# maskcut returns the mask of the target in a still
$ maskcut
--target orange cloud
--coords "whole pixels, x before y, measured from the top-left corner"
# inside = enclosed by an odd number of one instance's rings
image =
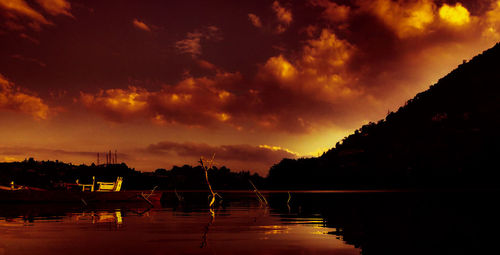
[[[81,92],[80,100],[85,106],[113,121],[128,121],[139,117],[146,118],[157,124],[180,124],[190,126],[207,127],[223,125],[232,127],[238,130],[253,130],[258,129],[277,130],[287,132],[309,132],[317,126],[331,122],[331,111],[342,112],[352,107],[348,104],[342,105],[349,100],[366,100],[362,89],[356,87],[355,77],[348,74],[348,64],[357,49],[346,41],[338,38],[331,30],[323,29],[318,37],[307,41],[298,55],[289,59],[283,55],[271,57],[260,67],[254,81],[246,80],[238,73],[223,72],[218,70],[214,76],[200,77],[188,77],[174,85],[164,85],[160,91],[149,91],[136,87],[125,89],[114,89],[102,91],[95,95]],[[211,64],[201,60],[197,62],[209,69],[215,68]]]
[[[487,11],[485,15],[485,27],[483,32],[483,36],[487,38],[495,41],[499,41],[500,39],[500,0],[498,0],[493,2],[490,8],[491,9]]]
[[[455,6],[451,6],[447,4],[444,4],[439,10],[439,15],[441,19],[450,24],[459,26],[464,25],[470,22],[470,20],[471,20],[469,11],[460,3],[456,3]]]
[[[161,90],[152,92],[145,90],[145,89],[132,86],[125,90],[121,89],[112,89],[101,91],[95,95],[81,92],[80,101],[84,106],[101,114],[113,121],[129,121],[134,118],[143,117],[149,118],[155,123],[163,124],[178,123],[186,125],[203,126],[209,126],[216,123],[222,123],[231,119],[231,115],[227,109],[234,99],[232,94],[228,89],[236,84],[241,78],[238,73],[218,73],[213,77],[187,78],[175,85],[165,85]]]
[[[37,23],[40,23],[46,25],[53,24],[50,22],[42,15],[29,6],[24,0],[3,0],[1,1],[0,2],[0,8],[7,12],[11,15],[17,17],[26,17],[32,20]]]
[[[200,59],[198,60],[197,61],[198,65],[202,68],[208,70],[218,70],[217,66],[212,63],[209,62],[205,60]]]
[[[0,162],[11,162],[22,161],[23,159],[18,157],[4,156],[2,157],[0,157]]]
[[[405,1],[379,0],[360,0],[359,3],[362,10],[372,13],[382,20],[386,25],[394,30],[398,37],[402,38],[406,38],[426,33],[427,32],[426,28],[435,21],[436,4],[431,0]]]
[[[24,113],[32,115],[36,119],[47,119],[49,115],[50,111],[49,107],[44,103],[42,99],[36,96],[25,93],[20,90],[20,88],[16,87],[15,84],[7,80],[4,76],[0,74],[0,110],[7,110]]]
[[[101,90],[97,95],[93,95],[81,92],[80,97],[80,101],[88,108],[101,113],[110,119],[116,121],[121,121],[147,114],[148,110],[148,100],[151,94],[144,89],[131,86],[127,89],[115,89]]]
[[[71,8],[71,4],[68,2],[64,0],[36,0],[37,3],[50,14],[54,16],[59,15],[64,15],[72,17],[74,16],[70,13]]]
[[[260,18],[257,15],[250,13],[248,15],[249,19],[254,26],[259,28],[263,26],[262,25]]]
[[[496,32],[499,24],[500,0],[482,13],[475,11],[467,12],[470,18],[468,26],[450,26],[438,11],[446,5],[437,4],[429,0],[403,1],[377,0],[372,1],[360,0],[348,7],[324,0],[315,0],[311,2],[322,15],[340,10],[342,19],[327,20],[333,22],[341,22],[350,29],[339,28],[323,20],[313,25],[307,24],[305,38],[300,38],[297,48],[285,48],[281,53],[269,56],[258,65],[256,72],[245,77],[237,72],[225,72],[210,63],[198,58],[202,51],[201,46],[204,40],[216,40],[218,29],[206,27],[187,34],[186,39],[176,42],[177,49],[194,57],[198,65],[204,69],[215,71],[213,75],[197,77],[189,76],[174,85],[164,85],[160,90],[148,90],[137,87],[120,90],[107,90],[95,95],[82,93],[81,99],[85,106],[115,121],[126,121],[139,118],[163,125],[173,124],[194,127],[230,127],[240,131],[252,132],[267,131],[305,133],[333,127],[342,130],[361,124],[365,120],[372,120],[383,117],[387,110],[401,104],[417,92],[425,88],[460,62],[475,52],[488,40],[482,41],[481,34],[488,28]],[[133,99],[141,101],[135,109],[126,100],[133,93],[139,94]],[[461,4],[451,6],[462,13]],[[278,2],[272,2],[278,7],[283,8]],[[108,102],[118,101],[114,106]]]
[[[133,21],[133,25],[138,28],[145,31],[150,32],[151,32],[151,31],[150,27],[143,22],[138,20],[139,19],[134,19]]]
[[[269,59],[260,71],[261,78],[265,79],[270,74],[282,88],[288,89],[303,96],[311,97],[317,100],[331,101],[334,102],[342,99],[360,95],[360,91],[357,91],[349,86],[350,77],[346,69],[346,65],[352,54],[356,51],[354,47],[346,41],[340,39],[331,31],[327,29],[323,29],[320,35],[317,39],[308,40],[304,46],[300,58],[293,64],[286,59],[281,55],[277,57],[273,57]]]
[[[276,15],[277,19],[280,24],[277,25],[276,32],[279,33],[283,33],[293,20],[291,10],[281,6],[279,2],[278,1],[274,1],[272,5],[272,8]]]
[[[151,100],[151,110],[155,113],[155,117],[161,116],[161,119],[168,123],[179,123],[192,126],[211,126],[218,123],[225,123],[229,120],[232,120],[232,115],[230,107],[236,99],[230,90],[242,79],[239,73],[217,73],[214,77],[188,78],[180,82],[174,86],[164,86],[163,89],[155,93],[155,97]]]
[[[322,73],[329,73],[336,72],[337,68],[344,66],[352,55],[355,47],[345,40],[340,39],[331,31],[327,29],[323,29],[318,39],[309,40],[307,45],[304,46],[302,59],[303,63],[306,67],[318,70]]]
[[[274,1],[272,7],[279,21],[287,25],[291,23],[293,19],[292,16],[292,14],[290,10],[283,7],[282,7],[278,1]]]
[[[348,64],[352,56],[356,52],[356,48],[346,41],[338,38],[330,29],[323,29],[318,37],[307,41],[303,47],[301,53],[288,58],[282,55],[269,58],[265,64],[260,67],[257,76],[257,85],[252,90],[248,101],[253,102],[255,109],[247,110],[255,113],[255,124],[261,128],[292,132],[309,132],[326,124],[335,121],[357,102],[364,101],[365,104],[370,104],[370,100],[364,95],[363,88],[358,86],[355,75],[348,73]],[[267,110],[259,111],[260,107]]]
[[[325,8],[325,9],[322,14],[322,17],[327,20],[334,22],[339,22],[346,21],[350,13],[351,8],[348,6],[335,3],[328,0],[311,0],[311,4],[314,6],[317,6]]]
[[[24,30],[28,27],[36,31],[40,31],[43,25],[53,25],[53,23],[45,18],[42,14],[33,8],[24,0],[0,0],[0,12],[3,12],[5,17],[5,26],[11,30],[17,31]],[[48,13],[54,16],[59,15],[65,15],[70,17],[74,16],[70,13],[71,7],[70,3],[64,0],[36,0],[39,6],[43,8]]]
[[[264,70],[272,74],[277,78],[280,80],[289,80],[294,79],[297,73],[297,71],[295,67],[287,60],[281,55],[280,55],[276,57],[271,57],[266,63],[264,66]]]

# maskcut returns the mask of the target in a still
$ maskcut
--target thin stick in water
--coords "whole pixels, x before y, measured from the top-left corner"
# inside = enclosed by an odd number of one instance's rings
[[[267,208],[268,204],[268,203],[265,197],[259,192],[257,188],[250,179],[249,181],[252,186],[253,186],[254,190],[254,191],[256,194],[260,202],[266,206]]]

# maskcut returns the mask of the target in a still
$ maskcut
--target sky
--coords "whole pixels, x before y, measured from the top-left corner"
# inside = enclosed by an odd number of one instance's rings
[[[197,165],[200,156],[210,157],[215,152],[216,166],[224,165],[236,171],[245,170],[265,175],[270,167],[282,159],[318,156],[361,126],[384,118],[388,112],[396,110],[417,93],[425,90],[464,61],[491,47],[500,40],[500,1],[404,0],[327,0],[281,1],[265,0],[241,1],[148,1],[0,0],[0,162],[18,161],[30,157],[40,160],[58,160],[75,164],[97,163],[97,152],[103,164],[105,152],[117,150],[118,161],[142,171],[153,171],[158,168],[170,169],[174,165]]]

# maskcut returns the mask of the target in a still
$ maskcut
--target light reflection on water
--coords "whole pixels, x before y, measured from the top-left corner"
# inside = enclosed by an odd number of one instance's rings
[[[284,214],[261,206],[253,200],[239,202],[223,207],[219,207],[213,219],[206,208],[187,208],[180,206],[161,208],[116,208],[106,209],[70,208],[50,205],[40,205],[35,209],[24,206],[23,210],[17,211],[22,214],[15,216],[11,209],[11,216],[0,215],[0,255],[5,254],[324,254],[328,253],[343,254],[360,254],[360,250],[328,234],[332,229],[325,226],[321,217],[301,218],[296,214]]]
[[[500,192],[472,192],[466,191],[434,192],[331,192],[292,192],[291,201],[287,204],[288,192],[276,192],[264,193],[270,205],[269,209],[260,205],[253,193],[223,193],[223,203],[218,206],[214,217],[209,213],[206,193],[185,192],[183,202],[179,202],[173,194],[168,194],[163,204],[150,208],[146,205],[116,204],[94,205],[94,207],[78,205],[0,205],[0,254],[220,254],[361,254],[365,255],[376,254],[498,254],[496,244],[500,238],[500,209],[496,205]]]

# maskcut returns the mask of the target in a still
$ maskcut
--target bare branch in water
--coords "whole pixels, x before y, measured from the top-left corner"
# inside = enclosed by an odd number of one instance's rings
[[[209,190],[211,194],[208,196],[209,204],[209,209],[212,216],[215,214],[214,207],[216,201],[216,197],[222,198],[218,193],[214,192],[208,178],[208,170],[212,168],[215,156],[215,153],[214,153],[210,161],[208,161],[208,165],[204,163],[204,160],[202,156],[200,159],[200,163],[203,169],[204,169],[206,180]]]
[[[265,197],[259,192],[257,188],[250,179],[249,181],[251,185],[252,185],[259,201],[259,202],[267,207],[268,205],[268,203]]]

